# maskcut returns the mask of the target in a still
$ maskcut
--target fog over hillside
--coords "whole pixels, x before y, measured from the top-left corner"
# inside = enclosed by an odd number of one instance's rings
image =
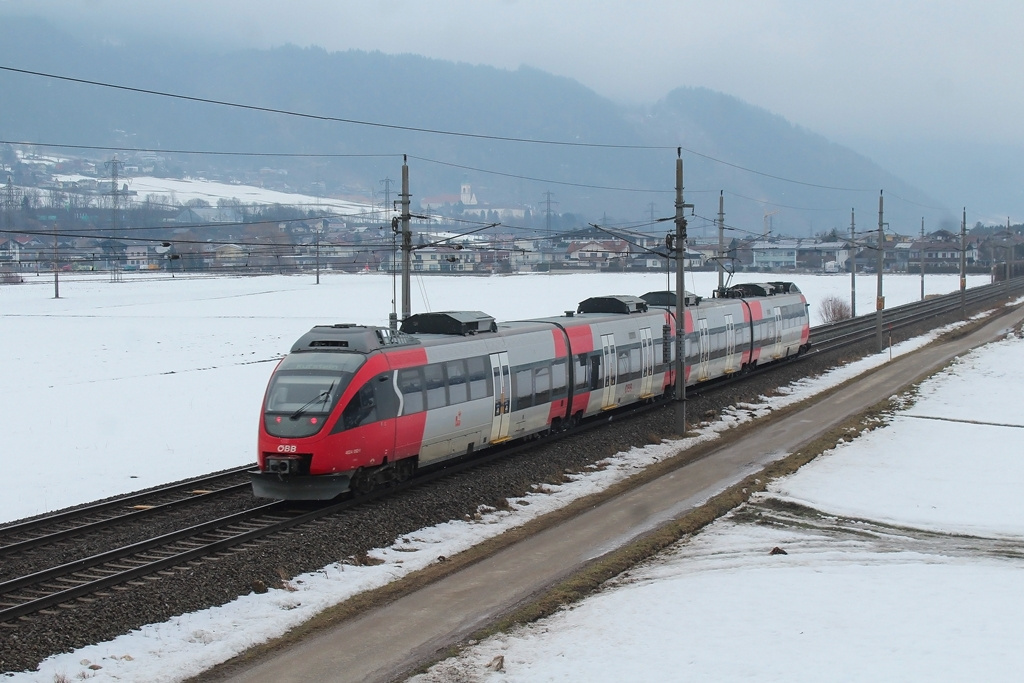
[[[398,180],[403,156],[408,154],[414,209],[421,198],[458,193],[461,183],[470,183],[481,203],[576,214],[581,222],[633,226],[654,233],[664,228],[651,220],[673,215],[676,147],[681,147],[685,168],[685,201],[692,204],[691,235],[711,234],[722,192],[729,238],[771,232],[799,236],[849,228],[853,208],[861,231],[877,227],[879,191],[885,190],[888,231],[916,235],[923,217],[929,230],[958,227],[961,207],[973,198],[955,195],[911,160],[901,165],[902,178],[863,155],[760,108],[705,88],[679,87],[652,105],[628,107],[614,102],[572,80],[532,68],[509,70],[411,56],[288,46],[262,50],[195,46],[188,39],[160,44],[86,42],[39,19],[7,17],[0,32],[0,124],[0,140],[109,148],[75,152],[108,159],[117,149],[179,150],[165,153],[183,173],[212,176],[270,168],[285,170],[291,189],[335,196],[372,196],[381,192],[381,179]],[[187,150],[233,154],[181,154]]]

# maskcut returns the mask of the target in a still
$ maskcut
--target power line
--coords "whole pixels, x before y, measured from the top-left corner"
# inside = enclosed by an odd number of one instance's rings
[[[264,152],[241,152],[206,150],[172,149],[102,145],[93,145],[54,143],[45,143],[25,141],[0,140],[0,144],[87,150],[135,152],[170,154],[225,156],[245,156],[301,158],[402,158],[402,153],[376,153],[354,154],[330,153],[296,153],[284,152],[280,153]]]
[[[590,189],[627,192],[648,193],[655,193],[674,192],[671,190],[664,190],[644,188],[634,188],[598,185],[555,180],[522,175],[479,168],[411,155],[408,158],[450,167],[515,179],[528,181]]]
[[[627,145],[622,144],[590,143],[550,140],[479,134],[385,123],[314,114],[186,95],[144,88],[140,88],[11,67],[0,65],[0,70],[105,88],[194,102],[290,116],[320,121],[335,122],[387,129],[477,139],[557,146],[589,148],[653,150],[673,149],[672,146]]]
[[[784,182],[821,189],[852,192],[867,192],[873,189],[832,186],[797,180],[761,171],[723,160],[680,145],[635,145],[604,143],[590,143],[504,136],[410,126],[321,115],[240,103],[109,83],[0,65],[0,70],[16,73],[131,92],[194,102],[297,117],[312,120],[345,123],[364,126],[465,138],[579,148],[641,150],[684,150],[688,153],[741,171]]]

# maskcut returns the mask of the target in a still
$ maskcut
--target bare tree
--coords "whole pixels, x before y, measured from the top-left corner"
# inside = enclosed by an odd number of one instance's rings
[[[829,324],[852,318],[852,308],[849,302],[837,296],[832,295],[824,298],[820,301],[819,308],[819,313],[821,318],[824,323]]]

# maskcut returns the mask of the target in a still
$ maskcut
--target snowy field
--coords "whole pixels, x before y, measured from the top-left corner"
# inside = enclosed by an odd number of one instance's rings
[[[0,521],[12,519],[253,461],[260,399],[274,362],[312,324],[338,322],[385,323],[391,304],[391,279],[383,275],[327,275],[317,287],[310,276],[110,282],[100,277],[62,280],[61,299],[52,299],[52,282],[0,287],[0,307],[5,333],[0,339],[0,364],[8,391],[0,399],[9,454],[25,453],[25,467],[12,467],[0,485]],[[802,645],[790,630],[804,621],[838,619],[826,632],[848,639],[855,650],[869,645],[854,638],[856,626],[871,618],[889,626],[881,641],[899,658],[893,629],[912,629],[920,619],[938,628],[942,620],[921,616],[890,618],[922,591],[945,598],[956,573],[939,571],[948,565],[973,575],[978,558],[967,552],[945,558],[941,542],[882,552],[865,539],[828,528],[816,536],[783,528],[771,532],[724,522],[679,551],[685,562],[654,566],[631,590],[655,585],[660,570],[669,585],[685,585],[680,599],[691,615],[674,626],[678,610],[657,620],[665,650],[687,658],[659,664],[638,650],[613,656],[693,672],[693,680],[726,680],[713,656],[787,667],[795,659],[824,652],[824,634]],[[657,461],[687,445],[681,442],[641,448],[613,459],[612,467],[475,523],[455,522],[419,532],[409,539],[422,553],[379,551],[380,567],[333,566],[293,581],[300,591],[245,596],[228,605],[149,626],[112,641],[48,660],[39,672],[18,674],[10,680],[50,681],[87,672],[96,681],[176,681],[196,673],[307,618],[324,607],[451,554],[622,477],[638,464]],[[1019,538],[1013,501],[992,494],[998,486],[1018,484],[1009,462],[993,463],[973,477],[960,459],[951,484],[934,471],[921,471],[943,444],[969,443],[981,449],[967,464],[993,457],[1001,450],[967,432],[950,435],[945,429],[1001,429],[996,444],[1017,435],[1015,429],[899,418],[924,427],[917,446],[892,449],[907,458],[904,467],[884,457],[839,496],[827,475],[802,487],[792,484],[819,466],[804,469],[773,492],[820,509],[905,524],[945,533],[950,523],[959,531]],[[480,309],[501,319],[556,314],[595,294],[644,292],[666,287],[664,275],[532,275],[483,278],[425,278],[414,283],[414,310]],[[559,655],[539,646],[528,654],[511,639],[486,644],[469,655],[467,666],[477,672],[474,657],[506,656],[506,676],[519,680],[611,680],[611,661],[565,675],[557,674]],[[989,415],[989,405],[1011,406],[1012,378],[979,371],[998,363],[1013,368],[1004,355],[1020,354],[1020,343],[1007,341],[984,352],[1005,354],[993,361],[983,354],[961,362],[972,382],[985,378],[970,414]],[[1018,611],[1023,606],[998,599],[1004,573],[1019,566],[994,554],[981,566],[987,579],[967,592],[959,585],[952,611],[988,616],[987,610],[964,603],[974,594]],[[889,357],[883,353],[820,379],[801,383],[789,396],[771,399],[775,407],[821,390]],[[976,493],[977,502],[1004,506],[966,521],[945,504],[946,516],[927,512],[928,505],[958,499],[966,487]],[[813,304],[825,295],[849,296],[849,277],[794,277]],[[886,277],[887,303],[892,306],[919,298],[919,277]],[[843,468],[843,478],[872,459],[857,455],[863,439],[825,459]],[[600,633],[564,641],[566,650],[600,640],[582,659],[613,651]],[[907,498],[907,490],[879,485],[898,475],[914,479],[922,500]],[[866,312],[874,295],[874,278],[858,280],[858,309]],[[954,291],[957,277],[928,277],[927,293]],[[736,658],[735,646],[749,640],[769,653]],[[687,289],[709,293],[716,275],[699,274]],[[963,389],[954,386],[946,410],[962,414]],[[786,547],[791,555],[768,557],[764,548]],[[878,587],[896,582],[889,592],[907,596],[901,604]],[[646,679],[678,678],[655,667]],[[769,585],[791,587],[768,601]],[[788,648],[770,646],[781,636],[794,640]],[[913,350],[922,340],[897,347],[896,354]],[[618,616],[605,626],[628,631]],[[873,586],[881,619],[869,606]],[[903,519],[910,508],[924,510],[918,518]],[[953,657],[953,651],[940,642],[929,645]],[[694,628],[701,618],[721,626]],[[845,584],[863,584],[861,593],[853,594]],[[591,601],[557,619],[589,609]],[[639,619],[655,610],[629,610]],[[660,597],[657,604],[672,604],[678,598]],[[104,667],[94,673],[86,668],[92,661]],[[694,649],[679,649],[686,635]],[[930,393],[947,396],[941,383]],[[886,664],[872,653],[865,661]],[[546,660],[549,668],[526,669]]]

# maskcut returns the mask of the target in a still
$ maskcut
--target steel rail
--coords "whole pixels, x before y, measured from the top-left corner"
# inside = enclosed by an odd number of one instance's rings
[[[0,547],[0,557],[26,551],[38,547],[55,543],[72,537],[94,532],[121,524],[131,523],[150,516],[167,513],[171,511],[188,505],[206,501],[227,494],[251,489],[251,484],[247,481],[214,490],[197,493],[190,497],[178,499],[130,511],[124,514],[84,523],[54,532],[30,537],[24,540],[11,542]]]
[[[273,502],[254,509],[231,515],[90,557],[74,561],[0,584],[0,622],[10,621],[87,595],[91,593],[197,559],[292,527],[333,512],[348,504],[347,502],[313,511],[297,511],[280,502]],[[293,515],[285,519],[277,518],[274,513]],[[255,529],[245,527],[254,524],[260,525]],[[162,555],[155,559],[146,555]]]
[[[817,352],[825,352],[871,339],[877,333],[875,313],[871,313],[842,321],[811,328],[810,343]],[[923,301],[913,302],[882,311],[882,326],[889,329],[901,329],[928,319],[955,312],[961,307],[960,293],[958,291]],[[963,301],[968,305],[975,305],[981,302],[1024,293],[1024,278],[1017,280],[967,289]]]
[[[203,486],[219,479],[244,475],[253,465],[249,465],[207,475],[190,481],[171,484],[141,492],[129,494],[118,498],[90,504],[41,516],[28,520],[4,525],[0,525],[0,540],[26,534],[31,534],[39,529],[67,524],[94,515],[103,515],[115,510],[142,504],[146,501],[191,490],[202,489]],[[133,509],[128,513],[101,519],[100,523],[108,519],[117,520],[143,511]],[[0,553],[5,553],[12,544],[0,545]],[[68,530],[70,531],[96,523],[94,520]],[[185,501],[194,500],[200,493],[180,500]]]

